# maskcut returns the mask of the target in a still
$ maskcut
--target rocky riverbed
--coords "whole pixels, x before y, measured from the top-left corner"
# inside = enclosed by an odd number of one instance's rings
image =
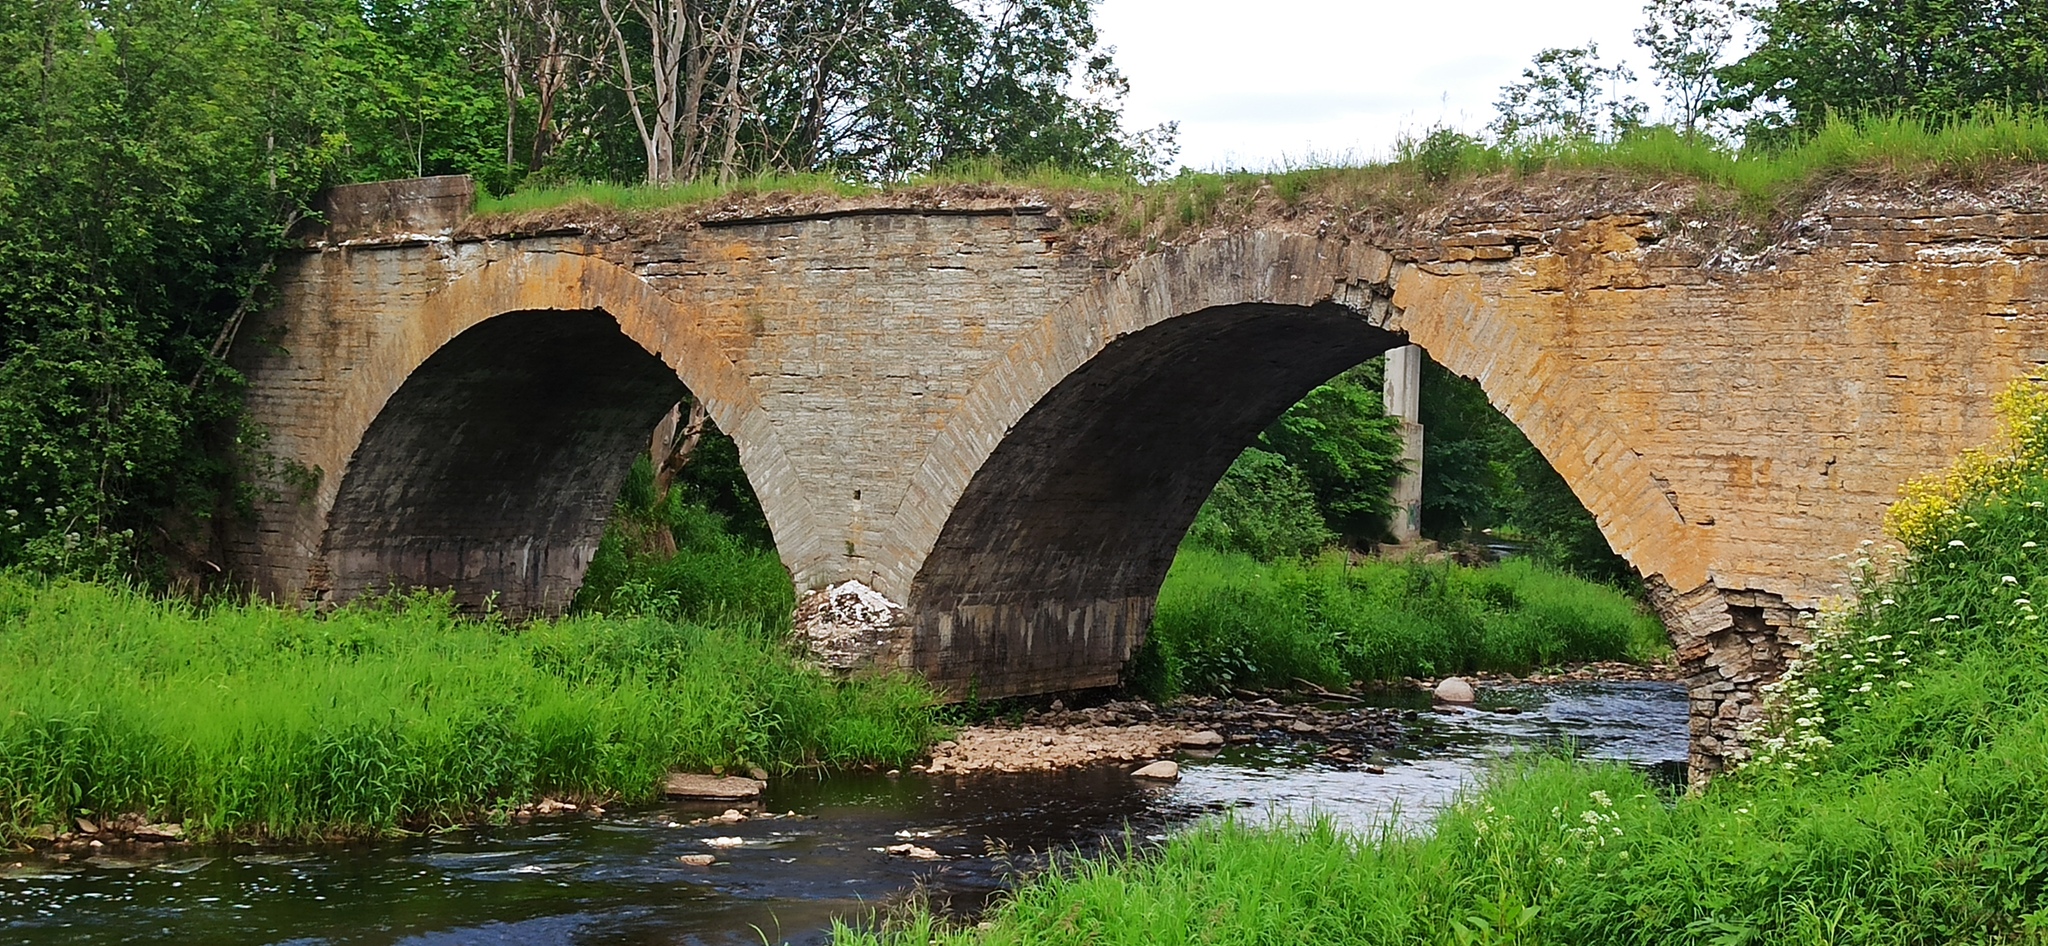
[[[912,767],[912,771],[938,775],[1033,772],[1109,763],[1130,763],[1164,759],[1179,753],[1213,752],[1228,744],[1291,742],[1313,744],[1334,764],[1366,764],[1373,754],[1398,744],[1401,736],[1400,719],[1413,712],[1372,706],[1345,694],[1312,694],[1309,701],[1283,703],[1271,696],[1191,697],[1160,706],[1141,700],[1119,700],[1073,710],[1056,700],[1048,709],[1024,713],[1016,719],[965,726],[954,739],[937,744],[928,763]]]

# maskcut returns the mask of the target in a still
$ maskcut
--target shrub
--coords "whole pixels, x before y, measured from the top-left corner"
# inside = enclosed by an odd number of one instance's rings
[[[1126,685],[1160,698],[1184,690],[1210,691],[1231,687],[1292,686],[1297,678],[1322,685],[1488,670],[1522,671],[1566,661],[1655,657],[1667,647],[1661,624],[1637,603],[1613,589],[1519,560],[1488,568],[1467,568],[1445,563],[1371,561],[1354,565],[1334,553],[1308,562],[1262,563],[1240,553],[1219,552],[1189,544],[1182,549],[1163,587],[1148,640],[1131,665]]]

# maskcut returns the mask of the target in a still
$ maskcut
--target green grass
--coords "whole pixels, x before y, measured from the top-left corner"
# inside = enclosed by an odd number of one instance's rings
[[[616,508],[575,599],[578,612],[649,615],[675,620],[708,621],[755,626],[771,631],[786,629],[796,599],[789,574],[777,553],[732,534],[721,517],[699,505],[673,501],[660,515],[633,511],[623,504]],[[675,538],[676,553],[666,558],[634,548],[645,530],[666,528]]]
[[[79,813],[141,813],[183,822],[197,835],[295,838],[376,833],[397,827],[466,820],[546,795],[648,800],[668,769],[769,768],[905,761],[935,738],[931,696],[923,686],[898,679],[828,680],[790,656],[780,635],[749,625],[584,616],[521,627],[458,618],[445,598],[425,596],[342,610],[324,618],[264,605],[191,606],[89,584],[0,579],[0,836]]]
[[[1626,768],[1550,758],[1510,760],[1479,790],[1439,814],[1426,834],[1356,836],[1320,823],[1272,829],[1215,821],[1175,837],[1156,850],[1068,866],[1040,877],[994,911],[982,929],[951,929],[927,913],[900,918],[882,932],[839,931],[845,943],[1217,944],[1295,942],[1378,944],[2023,944],[2048,942],[2048,640],[2035,602],[2048,594],[2048,480],[2034,479],[1995,495],[1977,495],[1883,579],[1862,562],[1859,600],[1818,627],[1815,645],[1773,696],[1757,760],[1696,796],[1671,798]]]
[[[1305,562],[1262,563],[1248,556],[1187,545],[1180,551],[1163,587],[1150,635],[1131,676],[1140,689],[1155,696],[1232,687],[1287,687],[1298,678],[1326,686],[1487,670],[1521,672],[1562,662],[1614,659],[1651,660],[1669,650],[1663,626],[1637,603],[1612,588],[1519,560],[1479,569],[1440,563],[1370,561],[1352,566],[1336,554]]]
[[[1392,161],[1349,165],[1317,163],[1258,171],[1186,172],[1155,182],[1075,174],[1052,168],[1014,168],[991,162],[968,163],[890,185],[853,182],[828,174],[767,175],[722,186],[705,180],[661,188],[640,185],[584,184],[550,187],[479,200],[479,214],[517,214],[584,204],[631,213],[696,205],[729,198],[777,193],[856,197],[937,187],[1002,187],[1043,191],[1076,202],[1068,215],[1083,225],[1108,226],[1127,238],[1159,240],[1222,220],[1250,218],[1313,201],[1348,210],[1404,211],[1424,205],[1457,181],[1502,175],[1531,176],[1548,173],[1619,174],[1645,183],[1676,180],[1705,184],[1751,217],[1787,212],[1827,180],[1849,172],[1951,180],[1983,177],[2014,166],[2048,163],[2048,114],[2038,110],[1986,110],[1939,123],[1904,117],[1833,118],[1810,136],[1792,144],[1737,149],[1658,127],[1613,142],[1567,141],[1504,146],[1489,144],[1455,133],[1439,133],[1400,143]]]

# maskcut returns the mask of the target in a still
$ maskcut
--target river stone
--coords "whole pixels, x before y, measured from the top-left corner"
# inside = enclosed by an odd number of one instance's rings
[[[1169,760],[1160,760],[1148,764],[1131,773],[1134,777],[1168,780],[1177,780],[1180,776],[1180,769],[1177,763]]]
[[[678,864],[691,867],[710,867],[715,861],[715,856],[710,854],[689,854],[676,857]]]
[[[765,785],[761,780],[741,777],[722,777],[676,772],[668,775],[664,784],[664,791],[667,796],[677,798],[716,799],[749,799],[758,797]]]
[[[182,840],[184,833],[183,825],[174,823],[146,824],[134,828],[130,835],[137,841],[167,841]]]
[[[1184,748],[1214,748],[1222,746],[1225,742],[1225,736],[1213,730],[1205,730],[1180,737],[1180,745]]]
[[[1466,704],[1475,702],[1476,694],[1470,683],[1459,677],[1450,677],[1441,681],[1434,690],[1434,698],[1441,702]]]

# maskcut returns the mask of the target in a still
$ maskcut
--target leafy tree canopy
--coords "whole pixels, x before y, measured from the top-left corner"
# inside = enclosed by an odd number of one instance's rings
[[[1721,71],[1729,92],[1720,107],[1765,109],[1754,131],[1767,137],[1814,131],[1832,112],[1881,115],[1908,114],[1939,120],[1981,107],[2035,108],[2048,101],[2048,5],[2035,0],[1778,0],[1750,11],[1760,38],[1755,50]]]

